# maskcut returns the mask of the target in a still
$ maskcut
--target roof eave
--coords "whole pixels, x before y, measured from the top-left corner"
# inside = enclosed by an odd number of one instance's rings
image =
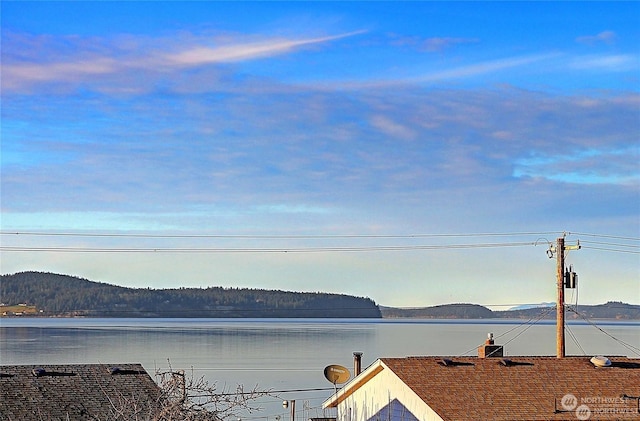
[[[355,377],[348,382],[338,391],[322,404],[323,409],[336,407],[366,383],[387,367],[379,358],[359,375]]]

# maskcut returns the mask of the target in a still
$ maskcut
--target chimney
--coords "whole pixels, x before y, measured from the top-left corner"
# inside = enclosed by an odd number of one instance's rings
[[[493,333],[489,333],[487,338],[484,344],[478,347],[478,358],[503,357],[503,346],[494,344]]]
[[[354,377],[359,375],[361,372],[361,358],[363,353],[361,352],[353,352],[354,360]]]

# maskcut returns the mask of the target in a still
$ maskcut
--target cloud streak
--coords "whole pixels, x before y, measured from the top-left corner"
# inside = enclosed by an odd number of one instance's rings
[[[361,34],[366,31],[355,31],[331,36],[296,39],[268,38],[258,41],[230,40],[218,41],[221,45],[211,46],[205,45],[217,42],[202,40],[190,44],[173,47],[175,51],[166,53],[131,51],[124,53],[117,48],[98,54],[91,51],[83,51],[84,42],[76,40],[80,50],[73,56],[64,61],[57,61],[57,50],[45,50],[45,59],[40,56],[28,56],[15,50],[21,50],[20,45],[9,45],[14,51],[5,54],[2,70],[2,81],[3,89],[11,91],[27,88],[35,84],[49,82],[62,84],[83,81],[89,81],[92,77],[139,71],[152,72],[182,69],[214,64],[234,63],[267,58],[296,52],[303,48],[327,43]],[[22,40],[25,45],[33,40]],[[160,46],[151,48],[158,50]]]
[[[544,53],[539,54],[511,57],[495,60],[491,60],[459,67],[447,70],[433,72],[413,79],[420,82],[428,82],[469,77],[475,77],[514,68],[540,63],[559,57],[561,53]]]
[[[456,46],[466,44],[475,44],[481,41],[477,38],[453,37],[434,37],[426,38],[403,36],[394,34],[389,36],[391,37],[391,44],[395,46],[408,47],[412,47],[419,51],[434,52],[441,52]]]
[[[569,64],[573,69],[615,72],[627,72],[638,68],[640,64],[639,57],[628,54],[618,54],[616,55],[594,55],[574,57]]]
[[[591,45],[602,43],[611,44],[616,41],[617,35],[612,31],[607,30],[601,32],[596,35],[581,36],[575,39],[579,43]]]
[[[383,78],[352,81],[341,81],[333,83],[324,82],[317,86],[332,89],[350,89],[381,88],[399,86],[405,86],[415,84],[432,84],[443,82],[476,78],[499,73],[513,69],[551,61],[558,58],[562,57],[563,53],[551,52],[547,53],[510,57],[492,60],[487,60],[447,69],[436,69],[424,72],[417,76],[409,76],[390,78]]]
[[[439,52],[457,45],[466,44],[474,44],[479,42],[479,39],[475,38],[466,38],[444,37],[427,38],[422,44],[421,48],[429,52]]]
[[[619,188],[638,182],[637,154],[623,153],[634,140],[630,135],[640,129],[637,117],[638,95],[615,96],[610,98],[557,97],[512,89],[459,91],[393,87],[389,89],[303,93],[293,91],[276,95],[235,92],[212,100],[207,95],[133,100],[126,103],[103,95],[98,101],[75,99],[73,113],[62,98],[42,115],[38,130],[31,132],[18,128],[30,142],[18,141],[3,145],[3,153],[21,152],[13,163],[3,163],[3,205],[19,212],[37,203],[38,209],[58,211],[68,208],[96,211],[126,209],[149,213],[201,206],[217,206],[240,215],[239,208],[295,210],[295,214],[319,218],[326,216],[312,210],[330,208],[332,203],[344,203],[346,208],[387,196],[398,209],[410,205],[402,195],[417,195],[422,206],[444,189],[460,191],[465,186],[486,186],[483,195],[490,198],[511,183],[518,185],[534,178],[573,184],[592,184],[592,174],[601,174],[601,180]],[[44,110],[34,103],[32,109],[5,110],[5,118],[13,121]],[[104,127],[86,132],[83,121],[106,121]],[[549,157],[551,163],[529,161],[531,156]],[[599,151],[598,156],[581,156],[587,150]],[[23,191],[30,191],[30,201],[20,199]],[[34,163],[31,158],[45,155],[49,159]],[[564,172],[584,176],[561,179]]]
[[[424,2],[382,3],[167,3],[126,3],[96,2],[3,3],[2,52],[2,230],[77,230],[118,232],[197,233],[268,236],[380,233],[384,234],[571,231],[605,233],[625,238],[637,234],[640,175],[637,135],[640,131],[637,46],[632,43],[638,4],[538,4],[508,3],[429,4]],[[44,254],[2,253],[3,270],[54,270],[87,276],[102,272],[102,280],[135,284],[151,282],[176,287],[189,279],[276,288],[344,289],[348,278],[350,291],[389,301],[389,283],[397,284],[398,305],[424,305],[434,300],[425,280],[451,280],[436,300],[482,299],[512,302],[513,266],[525,268],[523,282],[540,292],[526,291],[526,297],[543,297],[555,270],[542,251],[509,252],[507,266],[504,250],[485,250],[350,254],[203,256]],[[571,258],[595,283],[619,278],[621,287],[609,295],[618,301],[637,283],[637,256],[600,255],[585,249]],[[613,26],[609,32],[575,33],[575,28],[599,27],[604,9]],[[10,241],[24,245],[28,242],[17,236]],[[37,241],[76,242],[56,238]]]
[[[597,184],[639,186],[640,182],[640,172],[636,163],[640,161],[640,152],[637,147],[633,147],[618,150],[614,149],[601,151],[597,150],[583,150],[569,156],[557,155],[539,155],[535,157],[515,160],[514,177],[533,177],[573,184],[580,184],[593,185]]]
[[[356,31],[348,33],[332,36],[298,40],[272,39],[263,41],[213,47],[205,47],[199,46],[175,53],[169,54],[159,60],[159,64],[165,66],[177,65],[178,66],[196,66],[215,63],[226,63],[264,58],[289,53],[302,47],[329,42],[361,34],[366,31]]]

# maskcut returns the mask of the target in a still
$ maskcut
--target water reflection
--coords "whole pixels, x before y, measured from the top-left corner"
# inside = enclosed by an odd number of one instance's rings
[[[281,391],[322,388],[327,390],[277,394],[284,399],[298,399],[301,410],[306,406],[309,416],[322,416],[318,409],[322,401],[331,394],[332,386],[323,377],[323,368],[330,364],[339,364],[351,369],[353,365],[352,351],[363,351],[363,369],[379,357],[400,357],[412,355],[476,355],[476,347],[483,342],[488,332],[493,332],[497,343],[505,345],[505,355],[555,355],[555,326],[551,323],[530,326],[517,321],[353,320],[213,319],[2,319],[0,327],[0,363],[5,364],[23,364],[140,363],[152,374],[158,369],[167,369],[169,364],[175,369],[183,369],[218,385],[219,390],[233,388],[238,384]],[[569,325],[572,335],[567,335],[567,353],[581,355],[620,355],[637,356],[627,348],[591,326],[584,324]],[[640,348],[639,322],[605,324],[607,332],[632,346]],[[279,399],[266,399],[263,403],[265,416],[288,416]],[[577,344],[571,341],[570,336],[576,336]]]

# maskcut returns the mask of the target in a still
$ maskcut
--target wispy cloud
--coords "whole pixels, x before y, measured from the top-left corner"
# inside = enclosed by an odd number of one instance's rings
[[[62,98],[45,110],[36,102],[21,110],[3,109],[5,119],[16,121],[28,115],[39,115],[38,127],[3,145],[3,153],[19,149],[18,162],[3,163],[3,205],[17,211],[34,206],[43,211],[87,210],[108,211],[124,208],[152,213],[212,204],[228,208],[250,208],[271,215],[314,215],[319,218],[330,203],[370,202],[380,195],[388,195],[395,207],[409,206],[402,194],[413,196],[413,206],[423,206],[441,190],[459,191],[462,186],[484,186],[485,199],[498,196],[507,179],[520,183],[531,177],[564,174],[600,175],[601,179],[620,186],[638,179],[637,156],[627,149],[640,128],[637,117],[638,95],[569,98],[510,89],[484,90],[437,90],[416,86],[407,88],[369,89],[307,93],[283,92],[276,96],[239,92],[215,98],[206,95],[121,101],[104,95],[97,99],[75,98],[69,101]],[[526,160],[532,156],[550,157],[551,163]],[[84,121],[106,122],[88,131]],[[49,159],[33,164],[30,157],[44,155]],[[588,150],[598,151],[598,155],[582,156]],[[28,160],[29,166],[21,165],[20,159]],[[29,201],[22,196],[29,190]]]
[[[529,65],[546,61],[560,56],[560,53],[546,53],[540,54],[510,57],[501,59],[486,61],[441,71],[436,71],[416,78],[416,81],[421,81],[425,82],[478,76],[501,71],[508,69]]]
[[[577,37],[576,40],[579,43],[591,45],[602,43],[611,44],[615,42],[617,35],[612,31],[606,30],[608,31],[603,31],[595,35],[590,35]]]
[[[59,62],[30,64],[28,63],[8,63],[4,64],[2,70],[3,84],[3,88],[11,89],[31,83],[44,82],[58,80],[65,81],[85,76],[92,76],[112,73],[122,68],[122,64],[116,60],[111,58],[95,58],[93,59],[84,59],[72,62]]]
[[[442,51],[451,47],[462,44],[474,44],[479,42],[479,39],[475,38],[466,38],[444,37],[435,37],[426,39],[422,44],[421,48],[426,51],[431,52],[435,52]]]
[[[458,45],[467,44],[475,44],[481,41],[477,38],[455,37],[437,37],[423,38],[415,36],[403,36],[395,34],[391,34],[391,44],[396,46],[409,47],[413,48],[419,51],[434,52],[440,52]]]
[[[640,159],[640,149],[634,147],[630,148],[605,150],[596,150],[592,149],[580,150],[570,155],[539,154],[536,156],[515,160],[514,177],[533,177],[575,184],[588,184],[633,185],[637,186],[640,182],[640,174],[637,163]]]
[[[17,44],[4,44],[5,50],[10,50],[3,55],[2,82],[4,90],[16,90],[43,82],[64,83],[73,83],[90,79],[96,76],[107,76],[127,72],[165,72],[169,70],[191,68],[211,64],[230,63],[253,60],[293,53],[305,47],[322,44],[364,33],[364,30],[330,36],[310,38],[291,39],[268,37],[247,40],[243,37],[206,40],[185,36],[185,43],[175,43],[167,47],[160,45],[164,40],[158,39],[155,46],[153,40],[143,48],[139,45],[133,44],[124,49],[120,46],[114,45],[110,48],[101,48],[99,52],[93,51],[83,39],[68,39],[69,43],[76,44],[78,51],[73,54],[66,54],[63,61],[59,59],[59,46],[50,45],[50,50],[41,47],[38,52],[31,55],[25,52],[22,46],[33,44],[33,40],[16,37]],[[164,53],[163,48],[172,50]]]
[[[412,129],[403,124],[401,124],[384,115],[379,114],[374,116],[370,120],[370,124],[375,128],[386,134],[395,138],[410,139],[415,138],[416,132]]]
[[[162,65],[196,66],[206,64],[232,62],[257,59],[272,56],[285,54],[305,46],[324,43],[364,33],[366,31],[356,31],[348,33],[332,36],[316,38],[296,40],[280,39],[271,39],[262,41],[212,47],[197,46],[192,48],[187,48],[182,51],[164,56],[161,61]]]
[[[326,207],[308,205],[300,204],[288,204],[278,204],[260,205],[256,207],[256,211],[259,213],[267,212],[265,213],[284,214],[320,214],[333,213],[334,209]]]
[[[584,70],[595,70],[619,72],[637,69],[640,65],[639,57],[627,54],[620,54],[616,55],[592,55],[575,57],[569,63],[572,68]]]
[[[386,78],[370,79],[355,81],[343,81],[332,84],[323,82],[322,86],[334,88],[338,87],[342,89],[360,89],[370,87],[375,87],[380,88],[398,86],[405,86],[411,84],[429,84],[433,83],[466,79],[494,74],[511,69],[527,66],[548,61],[563,56],[561,53],[552,52],[547,53],[518,56],[483,61],[445,69],[436,69],[424,72],[417,76],[406,76],[398,78]]]

